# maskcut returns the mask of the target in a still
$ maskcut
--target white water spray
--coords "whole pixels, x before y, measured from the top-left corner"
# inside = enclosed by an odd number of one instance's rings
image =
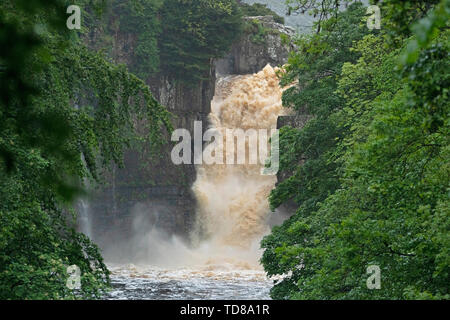
[[[90,216],[90,206],[88,201],[86,200],[80,200],[79,203],[79,225],[80,231],[86,235],[88,237],[92,239],[92,226]]]

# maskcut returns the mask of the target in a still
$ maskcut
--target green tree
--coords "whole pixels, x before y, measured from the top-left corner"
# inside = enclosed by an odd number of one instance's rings
[[[115,66],[99,54],[91,52],[81,44],[76,33],[68,30],[65,25],[67,2],[56,0],[52,1],[30,1],[3,2],[0,6],[0,42],[3,49],[0,54],[0,281],[0,299],[38,299],[89,298],[99,297],[109,284],[109,273],[95,244],[83,235],[73,230],[75,216],[70,203],[82,191],[84,179],[99,179],[98,168],[107,166],[112,162],[121,163],[124,149],[131,139],[134,128],[133,118],[147,119],[148,142],[155,147],[162,142],[162,126],[171,129],[169,114],[152,96],[147,86],[123,66]],[[67,286],[67,266],[76,264],[81,270],[81,291],[72,291]]]
[[[185,1],[177,0],[166,0],[160,11],[162,23],[162,31],[159,38],[159,44],[161,56],[161,69],[165,74],[189,84],[207,78],[211,67],[211,59],[223,56],[229,49],[233,41],[238,38],[242,27],[242,22],[239,8],[235,0],[189,0]]]
[[[448,69],[448,31],[444,28],[450,12],[449,1],[443,0],[412,27],[412,37],[398,36],[395,47],[392,40],[393,29],[367,35],[352,45],[350,51],[359,58],[355,60],[346,54],[345,63],[339,62],[334,94],[340,99],[340,108],[335,108],[329,117],[329,127],[336,129],[335,144],[309,144],[309,150],[302,147],[302,139],[307,133],[311,141],[320,141],[323,131],[310,129],[314,119],[302,130],[283,128],[281,138],[281,169],[294,174],[281,183],[271,195],[270,202],[274,208],[291,198],[297,201],[299,208],[293,216],[263,240],[262,245],[265,250],[262,261],[269,275],[284,275],[284,279],[272,288],[272,297],[284,299],[364,299],[449,298],[448,286],[450,266],[449,243],[449,181],[448,152],[449,148],[448,97],[449,78]],[[320,90],[310,91],[307,100],[301,97],[308,92],[308,84],[301,80],[299,87],[286,91],[285,104],[294,101],[297,110],[310,110],[309,102],[322,96]],[[368,290],[366,268],[370,265],[379,265],[382,273],[382,289]],[[286,83],[301,77],[292,72],[323,65],[319,55],[309,64],[291,64],[285,79]],[[314,155],[320,153],[324,148],[326,152],[323,162],[328,170],[319,171],[320,163],[308,166]],[[318,52],[323,52],[321,41],[308,43]],[[329,39],[325,22],[319,38]],[[311,76],[320,78],[324,71],[318,67]],[[331,29],[340,30],[341,21],[337,20]],[[387,15],[385,19],[395,19],[395,16]],[[384,1],[387,6],[397,2]],[[344,39],[350,36],[340,33]],[[321,118],[313,112],[316,120]]]
[[[338,85],[337,78],[345,61],[357,61],[359,53],[350,50],[353,42],[359,40],[369,31],[360,23],[365,9],[359,4],[355,4],[346,11],[325,23],[321,33],[303,37],[299,42],[299,50],[291,55],[286,72],[281,81],[282,86],[298,80],[299,85],[287,89],[283,96],[283,104],[292,108],[302,114],[307,114],[313,117],[302,130],[286,127],[280,129],[280,173],[289,177],[278,184],[277,188],[273,190],[269,199],[273,210],[288,200],[292,200],[299,205],[296,214],[279,227],[275,227],[271,234],[262,241],[262,247],[266,249],[261,261],[269,275],[282,274],[291,270],[292,260],[285,264],[279,253],[281,249],[290,244],[294,245],[304,241],[304,235],[297,231],[291,231],[292,225],[297,225],[296,220],[309,217],[317,209],[319,204],[337,189],[340,184],[337,170],[338,166],[333,160],[338,140],[343,134],[343,129],[338,126],[339,120],[337,112],[344,107],[344,100],[336,92]],[[288,298],[290,290],[295,290],[295,284],[298,278],[298,271],[294,269],[292,275],[279,283],[271,290],[273,298]]]
[[[106,16],[112,20],[108,22],[110,27],[114,25],[114,19],[119,19],[119,21],[116,32],[128,33],[136,37],[136,46],[132,52],[133,60],[130,66],[130,70],[144,80],[150,75],[160,72],[160,55],[158,45],[158,38],[161,32],[161,22],[157,15],[164,0],[133,0],[128,2],[116,1],[110,2],[111,10]],[[115,32],[115,30],[109,30],[109,33]]]

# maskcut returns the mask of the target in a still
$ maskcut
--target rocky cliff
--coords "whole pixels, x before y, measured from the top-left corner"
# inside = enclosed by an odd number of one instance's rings
[[[222,75],[235,74],[248,74],[255,73],[263,69],[269,63],[273,66],[280,66],[286,62],[292,46],[289,40],[296,33],[293,28],[275,22],[273,16],[256,16],[254,17],[244,17],[246,24],[246,29],[240,40],[234,43],[228,55],[217,61],[216,66],[217,73]]]

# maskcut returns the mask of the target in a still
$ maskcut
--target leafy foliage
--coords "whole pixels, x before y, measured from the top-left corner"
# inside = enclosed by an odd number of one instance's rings
[[[298,205],[297,212],[262,241],[264,252],[262,262],[268,274],[285,276],[272,290],[272,298],[286,299],[448,299],[450,274],[449,230],[449,114],[448,93],[449,81],[448,34],[443,21],[448,21],[448,1],[444,0],[438,5],[429,7],[428,15],[416,15],[416,11],[405,10],[384,16],[383,24],[391,28],[366,35],[355,23],[353,29],[344,27],[349,19],[339,19],[347,14],[363,17],[357,5],[350,6],[347,11],[324,23],[320,33],[301,44],[299,52],[293,54],[283,84],[299,79],[299,86],[286,90],[284,104],[315,117],[302,129],[282,128],[280,137],[281,171],[291,175],[272,192],[270,200],[273,209],[292,198]],[[381,290],[369,290],[366,285],[368,265],[381,266]],[[397,13],[416,22],[411,33],[405,35],[394,27]],[[399,6],[397,1],[384,1],[382,5],[413,8],[415,4]],[[344,46],[333,44],[333,33],[338,34]],[[413,59],[401,58],[408,54],[417,56]],[[412,50],[409,44],[414,41],[418,44]],[[393,33],[397,38],[395,47],[392,41]]]
[[[316,20],[317,33],[321,31],[323,22],[327,21],[330,17],[337,17],[339,11],[345,6],[345,7],[352,3],[360,3],[360,0],[284,0],[288,8],[288,16],[297,13],[304,14],[308,14],[314,17]]]
[[[158,43],[158,37],[161,32],[161,23],[158,18],[158,12],[162,4],[163,0],[133,0],[125,2],[117,1],[112,1],[110,5],[112,12],[107,16],[112,19],[118,16],[120,24],[116,27],[122,32],[127,32],[134,35],[137,35],[136,44],[133,54],[134,58],[129,69],[143,79],[149,75],[159,72],[160,68],[160,63]],[[114,30],[108,30],[111,32]]]
[[[252,20],[246,22],[244,27],[245,33],[250,34],[250,38],[252,42],[257,44],[264,45],[266,41],[267,33],[269,32],[273,32],[273,30],[268,29],[263,26],[260,21],[256,19],[252,19]]]
[[[229,50],[233,41],[239,38],[242,27],[241,12],[235,0],[222,0],[218,1],[206,0],[133,0],[124,2],[119,0],[115,0],[108,2],[101,19],[90,19],[88,26],[88,32],[85,36],[91,43],[92,47],[105,49],[114,55],[114,47],[123,46],[123,51],[127,52],[127,62],[131,71],[142,79],[146,80],[161,73],[175,81],[194,86],[209,75],[212,59],[222,56]],[[87,12],[92,11],[92,6],[87,6]]]
[[[1,85],[0,118],[0,299],[98,298],[109,284],[109,273],[96,246],[83,235],[74,231],[71,201],[82,192],[83,179],[99,179],[98,168],[108,166],[112,161],[120,164],[124,149],[131,140],[135,119],[147,119],[148,143],[156,147],[163,142],[162,126],[170,130],[169,113],[154,98],[146,85],[123,67],[110,64],[101,54],[94,53],[85,48],[74,34],[69,32],[65,24],[65,2],[56,0],[48,2],[7,2],[0,5],[0,42],[3,49],[0,56],[0,81]],[[82,288],[78,291],[69,290],[66,284],[67,278],[66,267],[75,264],[82,270]],[[51,21],[57,15],[61,20]]]
[[[343,107],[344,101],[337,93],[337,77],[345,61],[356,61],[359,54],[350,50],[352,43],[362,38],[368,32],[360,23],[360,18],[364,11],[361,5],[356,5],[338,17],[338,23],[336,29],[331,29],[335,22],[331,21],[324,27],[324,32],[319,35],[306,36],[298,41],[299,51],[291,57],[281,84],[286,85],[298,80],[301,85],[292,87],[286,90],[283,96],[283,105],[291,107],[300,113],[309,115],[313,117],[302,131],[283,128],[280,134],[281,140],[280,152],[281,170],[291,174],[290,178],[281,182],[271,195],[270,199],[273,208],[278,207],[282,202],[292,199],[299,203],[312,204],[321,201],[339,186],[335,163],[329,161],[337,142],[337,138],[342,135],[342,129],[338,127],[336,111]],[[303,161],[302,167],[297,165]],[[321,184],[326,180],[326,185]],[[287,143],[282,142],[286,139]]]
[[[180,79],[187,83],[206,78],[210,71],[210,65],[211,59],[220,57],[226,53],[235,39],[239,37],[242,27],[241,15],[237,3],[233,0],[165,0],[160,12],[163,23],[159,43],[161,55],[161,70],[176,79]]]

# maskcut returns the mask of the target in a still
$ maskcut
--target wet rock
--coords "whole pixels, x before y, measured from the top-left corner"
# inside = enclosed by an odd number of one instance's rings
[[[296,34],[293,28],[275,22],[273,16],[254,16],[252,17],[243,17],[246,23],[246,27],[243,35],[240,40],[233,44],[232,48],[229,54],[216,62],[216,72],[221,75],[238,74],[250,74],[258,72],[264,68],[269,63],[274,67],[284,65],[288,60],[289,52],[293,47],[290,41],[283,40],[283,38],[290,39]]]

